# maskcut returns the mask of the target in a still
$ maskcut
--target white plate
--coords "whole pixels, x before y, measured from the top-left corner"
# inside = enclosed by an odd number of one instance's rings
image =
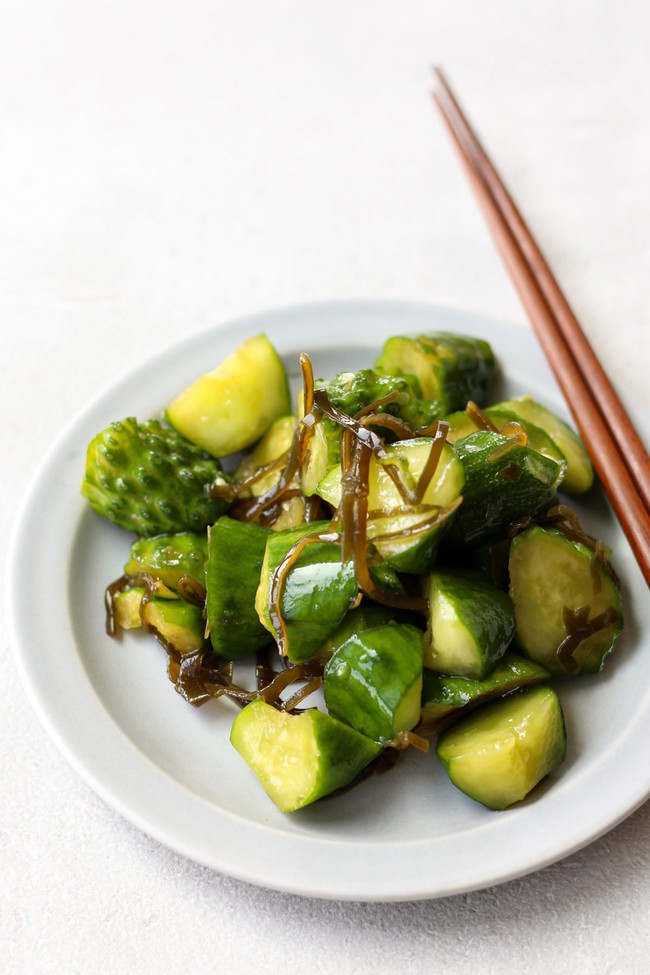
[[[135,824],[170,847],[202,864],[260,885],[306,895],[341,899],[387,901],[441,896],[485,887],[538,869],[587,844],[629,814],[650,794],[647,743],[650,739],[649,681],[639,678],[648,646],[645,586],[627,544],[599,491],[580,508],[586,528],[610,542],[625,591],[626,631],[603,676],[559,683],[570,739],[568,759],[533,800],[503,813],[489,812],[454,789],[433,754],[408,751],[399,767],[383,776],[374,776],[349,793],[288,816],[277,811],[227,741],[235,705],[215,701],[196,711],[179,698],[165,675],[165,652],[153,641],[129,635],[117,643],[103,634],[103,589],[121,571],[131,538],[93,513],[79,495],[87,442],[111,421],[132,414],[141,419],[157,415],[174,394],[233,350],[247,336],[266,330],[295,375],[299,351],[311,353],[317,376],[371,364],[386,336],[441,327],[483,336],[491,341],[503,370],[496,396],[530,393],[566,415],[561,398],[533,338],[523,329],[431,305],[390,302],[340,302],[273,310],[215,328],[161,354],[103,394],[72,423],[46,458],[26,499],[12,545],[9,598],[17,663],[35,708],[64,755],[103,798]]]

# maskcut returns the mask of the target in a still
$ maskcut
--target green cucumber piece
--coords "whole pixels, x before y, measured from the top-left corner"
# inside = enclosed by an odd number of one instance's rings
[[[462,409],[448,414],[444,417],[445,421],[448,425],[447,440],[450,444],[454,444],[458,441],[471,434],[476,432],[480,429],[471,417]]]
[[[250,452],[241,461],[235,470],[234,477],[235,481],[241,482],[251,477],[261,468],[282,457],[291,447],[297,422],[296,418],[290,415],[280,417],[273,421],[266,432]],[[280,468],[256,479],[245,492],[240,493],[241,497],[251,496],[256,497],[261,496],[277,483],[282,472]]]
[[[229,659],[238,659],[254,652],[270,642],[269,633],[261,624],[255,608],[255,599],[259,583],[269,530],[255,524],[234,520],[224,515],[209,530],[208,553],[205,576],[206,584],[206,610],[211,644],[216,654]]]
[[[399,732],[411,730],[418,722],[420,717],[422,682],[423,632],[410,624],[391,623],[387,625],[369,628],[350,637],[330,658],[324,670],[324,692],[326,705],[330,713],[375,741],[391,741]]]
[[[301,467],[300,481],[302,493],[306,496],[310,496],[318,492],[319,482],[332,470],[340,465],[341,447],[341,427],[327,416],[321,416],[312,429],[307,448]]]
[[[498,405],[491,407],[487,407],[482,411],[499,433],[508,423],[518,423],[528,436],[528,446],[559,464],[562,469],[564,478],[567,467],[567,462],[563,453],[552,438],[540,427],[529,421],[525,421],[514,412]],[[447,438],[450,443],[454,443],[470,434],[482,429],[465,411],[457,411],[444,418],[449,426]]]
[[[541,686],[528,689],[485,705],[463,718],[440,735],[437,746],[437,754],[454,785],[467,795],[491,809],[501,810],[525,798],[532,789],[564,760],[566,752],[566,731],[560,700],[550,687]]]
[[[487,677],[504,654],[515,632],[514,608],[508,595],[477,574],[467,572],[435,571],[430,576],[428,585],[429,617],[424,652],[424,666],[438,672],[470,678],[479,681]]]
[[[152,630],[167,644],[171,645],[182,654],[192,653],[205,645],[205,623],[201,607],[180,598],[169,599],[154,597],[145,601],[142,611],[142,618],[145,628]]]
[[[286,575],[280,601],[280,613],[286,629],[285,655],[293,663],[303,662],[315,656],[328,638],[334,633],[358,595],[358,589],[353,561],[342,563],[340,545],[335,542],[316,542],[308,543]],[[255,604],[261,622],[275,639],[276,633],[271,620],[270,605],[274,573],[295,543],[309,533],[329,530],[329,522],[313,522],[294,529],[272,533],[267,542]]]
[[[227,505],[223,500],[207,497],[205,487],[213,483],[227,483],[228,477],[224,475],[218,462],[186,438],[152,420],[139,423],[133,416],[111,424],[92,439],[87,448],[85,474],[80,491],[97,513],[108,518],[120,527],[139,536],[149,536],[187,531],[201,531],[223,513]]]
[[[605,659],[613,648],[623,628],[623,615],[620,591],[610,572],[585,544],[567,538],[560,530],[536,526],[515,537],[511,545],[509,563],[510,593],[515,609],[517,641],[525,654],[555,674],[596,673],[602,669]]]
[[[317,710],[308,710],[298,714],[283,713],[259,699],[247,705],[236,717],[231,729],[230,742],[249,766],[277,807],[283,812],[294,812],[349,784],[381,751],[381,746],[329,715]]]
[[[134,586],[123,589],[116,594],[113,600],[113,609],[116,628],[126,630],[136,629],[142,627],[142,621],[140,613],[141,603],[146,591],[143,586]]]
[[[336,374],[326,387],[328,398],[333,405],[350,416],[354,416],[363,409],[392,394],[396,394],[396,399],[378,408],[377,413],[385,412],[398,417],[408,424],[415,430],[427,427],[443,416],[441,403],[423,399],[418,381],[415,376],[383,374],[372,369],[363,369],[355,373],[343,372]]]
[[[485,402],[495,374],[495,358],[489,343],[481,339],[445,332],[436,332],[415,337],[401,336],[390,338],[385,344],[381,355],[375,364],[375,370],[393,375],[411,375],[416,377],[424,400],[440,402],[442,415],[464,408],[470,399],[481,405]]]
[[[591,460],[581,439],[570,426],[545,407],[529,396],[504,401],[496,406],[511,411],[526,424],[529,422],[541,428],[548,434],[565,456],[567,463],[567,468],[562,487],[567,493],[578,494],[588,491],[593,484],[594,474]]]
[[[340,624],[322,645],[317,656],[324,659],[329,659],[335,651],[353,636],[369,628],[381,626],[394,622],[411,622],[415,614],[410,612],[392,608],[364,599],[360,605],[348,611]]]
[[[207,533],[184,532],[173,534],[162,535],[136,540],[131,546],[129,559],[124,567],[124,573],[131,578],[146,575],[159,580],[171,590],[177,591],[180,578],[187,576],[203,585],[205,576],[205,564],[207,557]]]
[[[432,438],[416,438],[398,442],[386,447],[387,459],[381,462],[374,454],[370,460],[369,479],[367,539],[373,543],[381,556],[395,571],[420,574],[431,565],[441,537],[448,524],[427,529],[410,537],[384,537],[397,532],[405,532],[423,522],[425,516],[421,512],[408,510],[396,486],[386,470],[386,464],[394,463],[400,466],[409,485],[414,486],[422,473],[431,449]],[[463,490],[464,478],[462,467],[452,446],[445,445],[435,472],[424,494],[421,505],[436,505],[446,510],[459,498]],[[318,494],[336,509],[341,499],[341,469],[338,465],[319,483]]]
[[[422,707],[422,720],[427,724],[434,724],[459,709],[483,702],[491,698],[503,696],[515,690],[547,680],[550,676],[547,670],[529,659],[508,651],[487,678],[478,680],[441,674],[425,667],[423,674]]]
[[[275,419],[290,413],[290,396],[286,373],[282,361],[266,335],[260,334],[246,340],[215,369],[201,376],[174,399],[167,408],[165,415],[168,422],[188,439],[216,457],[223,457],[249,447],[262,436]]]
[[[523,418],[515,412],[500,405],[488,407],[483,411],[496,427],[499,432],[509,423],[518,423],[527,434],[528,444],[532,449],[553,460],[562,468],[562,480],[566,475],[568,465],[565,455],[556,442],[546,430],[527,419]]]
[[[463,503],[457,513],[454,524],[454,540],[473,546],[481,545],[500,537],[511,522],[525,515],[530,515],[548,506],[555,496],[562,474],[562,466],[533,450],[527,445],[510,446],[510,438],[487,431],[478,431],[456,442],[454,448],[463,466],[465,481],[463,492]]]
[[[273,422],[266,433],[247,456],[243,458],[235,472],[235,480],[240,482],[256,474],[260,469],[287,454],[293,442],[297,421],[294,416],[284,416]],[[297,494],[280,501],[280,511],[269,526],[274,532],[305,523],[305,507],[303,498]],[[259,497],[271,489],[279,480],[283,473],[284,465],[280,464],[276,468],[258,476],[245,488],[240,490],[239,497]],[[300,481],[296,477],[290,484],[297,489]]]

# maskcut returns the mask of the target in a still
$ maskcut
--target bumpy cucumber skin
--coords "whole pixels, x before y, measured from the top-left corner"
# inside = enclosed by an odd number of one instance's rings
[[[448,571],[435,571],[431,574],[429,588],[429,625],[425,642],[424,666],[443,673],[452,673],[479,681],[485,679],[505,653],[514,635],[515,629],[514,607],[508,595],[474,572]],[[438,646],[435,641],[436,621],[435,615],[438,611],[443,613],[446,620],[451,620],[464,636],[464,643],[470,646],[470,658],[459,662],[462,669],[452,670],[449,665],[450,659],[447,646]]]
[[[419,704],[422,682],[422,631],[409,624],[392,623],[387,625],[369,628],[350,637],[330,658],[324,670],[324,696],[329,712],[373,740],[386,742],[394,738],[397,733],[412,729],[419,720],[419,705],[412,713],[408,707],[407,698],[416,697]],[[409,712],[405,724],[401,723],[405,704]]]
[[[216,655],[230,659],[239,659],[253,653],[270,642],[270,635],[260,622],[255,606],[255,601],[269,530],[256,524],[241,522],[223,515],[209,530],[208,555],[205,574],[206,588],[206,611],[211,644]]]
[[[548,669],[554,675],[594,674],[602,670],[623,629],[624,619],[620,590],[611,575],[593,556],[591,550],[580,542],[568,539],[559,530],[536,526],[513,538],[509,557],[510,592],[515,608],[517,642],[526,655]],[[563,609],[576,610],[583,606],[590,606],[589,620],[611,607],[616,612],[616,620],[609,626],[589,637],[578,645],[573,654],[575,669],[568,669],[557,654],[567,634],[563,621]]]
[[[129,561],[124,565],[124,574],[130,577],[136,577],[143,574],[158,579],[171,589],[176,591],[180,578],[187,575],[203,585],[208,546],[206,533],[184,532],[168,535],[153,536],[136,540],[131,546]]]
[[[500,537],[511,522],[525,515],[530,515],[547,507],[554,498],[562,475],[562,468],[554,461],[525,446],[515,446],[493,460],[494,452],[507,443],[508,437],[486,431],[479,431],[456,442],[454,448],[463,465],[465,480],[463,491],[463,503],[456,515],[453,531],[454,540],[472,546],[481,545]]]
[[[261,700],[256,700],[247,705],[234,720],[229,740],[249,766],[271,798],[282,812],[294,812],[347,785],[380,753],[382,747],[328,714],[315,710],[308,710],[300,714],[282,713]]]
[[[218,463],[183,437],[154,420],[138,423],[134,417],[113,423],[94,438],[88,446],[85,473],[81,493],[98,513],[108,518],[120,527],[141,536],[190,531],[200,532],[223,512],[226,506],[222,500],[207,498],[204,488],[216,480],[227,480]]]
[[[518,689],[549,680],[550,673],[540,665],[509,650],[487,678],[479,681],[463,677],[451,676],[435,672],[425,666],[423,674],[422,707],[422,719],[428,724],[434,723],[452,712],[471,705],[487,701],[491,698],[504,695]]]
[[[382,354],[375,364],[376,370],[393,375],[414,374],[419,382],[424,399],[440,401],[443,414],[464,408],[470,399],[483,406],[494,378],[496,363],[490,344],[483,340],[447,332],[436,332],[431,334],[414,337],[399,336],[389,339],[385,344]]]
[[[384,406],[378,408],[378,412],[387,412],[402,419],[415,430],[427,427],[442,417],[442,403],[422,399],[420,387],[415,377],[402,375],[398,376],[381,374],[371,369],[364,369],[354,373],[337,373],[327,386],[327,396],[335,407],[352,416],[391,393],[398,393],[398,399]]]
[[[525,798],[534,787],[563,761],[566,755],[566,729],[559,697],[550,687],[537,686],[491,702],[470,713],[440,735],[436,751],[453,784],[471,798],[491,809],[502,810]]]

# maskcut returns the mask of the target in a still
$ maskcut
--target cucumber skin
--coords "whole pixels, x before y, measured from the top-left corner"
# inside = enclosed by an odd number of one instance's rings
[[[303,662],[317,655],[323,645],[339,626],[359,592],[353,562],[342,563],[340,545],[335,542],[314,542],[307,545],[285,577],[280,607],[287,634],[286,656],[293,663]],[[267,543],[266,553],[267,573],[263,572],[257,596],[257,608],[264,607],[260,618],[270,632],[274,632],[270,619],[269,600],[273,574],[294,544],[307,533],[329,530],[330,522],[314,522],[295,529],[272,533]]]
[[[550,678],[549,672],[540,665],[509,650],[487,678],[479,681],[467,678],[442,674],[425,667],[423,673],[422,708],[422,717],[425,722],[432,723],[438,721],[453,712],[488,700],[497,696],[501,696],[529,685],[540,683]]]
[[[394,375],[414,374],[419,383],[424,399],[440,402],[443,414],[464,408],[469,400],[474,400],[480,405],[485,402],[495,373],[495,357],[489,344],[484,340],[448,332],[436,332],[415,337],[401,336],[388,339],[384,346],[382,354],[374,365],[377,371]]]
[[[591,573],[592,551],[580,542],[568,539],[557,529],[536,526],[514,537],[510,550],[509,568],[511,577],[510,592],[514,604],[517,623],[516,639],[523,653],[543,666],[553,675],[563,676],[571,674],[558,658],[559,643],[549,646],[544,653],[532,647],[524,632],[521,618],[523,601],[517,592],[518,563],[525,545],[534,544],[535,539],[555,540],[565,552],[589,564],[588,578],[593,587],[593,577]],[[600,593],[607,587],[612,597],[611,604],[618,614],[618,622],[603,630],[600,639],[609,629],[611,637],[605,640],[602,650],[597,649],[599,642],[591,638],[591,646],[584,642],[577,647],[574,655],[578,668],[575,674],[596,674],[603,669],[606,659],[613,649],[623,629],[624,618],[620,591],[614,580],[603,567],[597,565],[600,581]],[[573,568],[563,570],[564,581],[557,581],[561,578],[557,567],[548,571],[547,577],[553,579],[556,584],[556,591],[568,595],[568,588],[577,576],[577,571]],[[582,594],[580,599],[574,600],[568,608],[575,610],[581,605],[592,605],[594,591]],[[545,596],[543,616],[548,621],[550,611],[549,598]],[[525,586],[525,600],[531,599],[530,585]],[[564,629],[562,638],[567,634]]]
[[[248,655],[270,642],[270,635],[262,625],[255,609],[255,599],[269,530],[258,525],[241,522],[224,516],[209,529],[208,558],[206,565],[206,607],[212,647],[216,655],[231,659],[238,659]]]
[[[263,564],[262,573],[256,599],[256,607],[261,623],[270,633],[274,632],[270,617],[268,600],[271,578],[276,569],[293,546],[307,534],[320,531],[325,532],[330,527],[330,523],[326,521],[319,521],[273,532],[268,535]]]
[[[97,513],[108,518],[121,528],[140,536],[151,536],[188,531],[202,531],[224,512],[227,505],[223,500],[206,497],[205,487],[215,481],[228,482],[217,460],[175,431],[165,428],[156,420],[138,422],[133,416],[112,423],[91,440],[87,448],[85,469],[81,492]]]
[[[524,421],[517,413],[498,404],[484,408],[483,412],[489,421],[496,427],[499,433],[507,423],[518,423],[526,433],[528,437],[528,444],[531,448],[556,461],[563,469],[565,477],[567,466],[567,461],[565,455],[549,434],[545,430],[528,420]],[[464,410],[455,412],[444,417],[449,426],[447,438],[450,443],[454,443],[473,433],[477,432],[482,429]]]
[[[441,733],[436,748],[438,757],[454,785],[471,798],[494,810],[502,810],[525,798],[539,782],[564,761],[567,747],[566,727],[560,701],[555,691],[545,686],[537,686],[489,703],[475,710]],[[508,777],[506,741],[513,741],[508,733],[495,748],[490,748],[489,723],[499,731],[499,722],[504,732],[509,725],[518,740],[514,751],[519,751],[521,771],[529,776],[524,787],[505,788]],[[549,736],[549,728],[542,729],[547,738],[546,749],[536,768],[534,766],[536,742],[532,739],[531,727],[534,723],[534,709],[538,705],[544,706],[547,700],[552,711],[553,735]],[[463,759],[463,750],[458,748],[459,737],[462,745],[462,735],[474,732],[485,725],[485,746],[474,750],[478,771],[468,776],[466,770],[454,764],[458,758]],[[481,765],[490,765],[495,756],[501,759],[501,768],[496,771],[492,781],[485,783]],[[508,721],[510,716],[527,712],[533,719],[519,720],[515,723]],[[471,748],[464,753],[472,754]]]
[[[493,462],[488,459],[494,450],[507,442],[507,438],[487,431],[479,431],[456,442],[454,448],[463,465],[465,480],[462,505],[456,514],[451,533],[452,540],[474,547],[499,538],[510,523],[520,517],[535,513],[547,507],[555,497],[563,469],[554,461],[525,446],[514,447]],[[508,469],[515,464],[521,472],[517,480],[508,480],[501,472]]]
[[[144,624],[153,628],[164,640],[178,649],[182,654],[194,652],[205,646],[205,625],[201,607],[181,599],[168,599],[155,597],[145,603],[142,613]]]
[[[353,562],[341,563],[339,546],[334,543],[318,543],[307,547],[288,574],[282,592],[281,610],[288,636],[287,657],[293,664],[308,660],[320,651],[323,644],[339,626],[358,594],[358,589]]]
[[[458,675],[480,681],[487,677],[503,656],[515,633],[514,607],[509,596],[476,573],[444,571],[438,571],[431,574],[430,620],[425,641],[425,664],[432,669],[441,672],[446,672],[444,647],[437,649],[431,645],[432,614],[434,610],[434,589],[440,593],[452,607],[459,622],[472,637],[476,650],[476,659],[463,673]]]
[[[382,751],[380,746],[330,715],[317,710],[309,710],[297,715],[279,712],[260,699],[247,705],[238,715],[231,727],[230,742],[249,766],[269,795],[283,812],[294,812],[349,784]],[[291,723],[297,721],[310,725],[318,761],[314,782],[307,795],[297,795],[279,804],[272,794],[273,789],[266,773],[257,763],[251,762],[251,752],[271,737],[279,738],[278,731],[291,728]],[[274,771],[285,786],[290,779],[291,767],[291,753],[289,748],[286,753],[287,761]]]
[[[318,656],[324,658],[329,658],[341,646],[354,635],[370,628],[386,625],[392,622],[414,622],[415,614],[409,611],[392,608],[376,603],[364,600],[361,605],[348,611],[340,624],[319,649]]]
[[[586,492],[593,486],[594,472],[591,460],[581,439],[571,427],[549,410],[530,397],[525,396],[501,402],[498,406],[512,411],[525,424],[531,422],[545,431],[563,453],[567,461],[567,469],[563,482],[563,490],[571,494],[581,494]]]
[[[194,579],[202,585],[205,577],[205,567],[208,551],[207,533],[184,532],[137,539],[131,546],[129,561],[124,565],[124,573],[130,577],[146,574],[158,579],[171,589],[176,590],[181,577],[187,575]]]
[[[352,636],[332,655],[324,670],[324,692],[326,705],[330,713],[363,734],[378,742],[390,741],[398,732],[410,730],[420,720],[417,713],[408,727],[395,727],[395,718],[406,696],[417,686],[417,693],[421,698],[423,632],[410,624],[391,623],[383,626],[372,627]]]

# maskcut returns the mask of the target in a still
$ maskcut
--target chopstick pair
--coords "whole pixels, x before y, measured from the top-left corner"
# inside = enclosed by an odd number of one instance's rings
[[[493,236],[513,280],[537,337],[568,404],[604,489],[627,537],[646,581],[650,588],[650,458],[622,404],[591,347],[531,233],[464,114],[442,72],[435,68],[436,87],[433,96],[459,153]]]

